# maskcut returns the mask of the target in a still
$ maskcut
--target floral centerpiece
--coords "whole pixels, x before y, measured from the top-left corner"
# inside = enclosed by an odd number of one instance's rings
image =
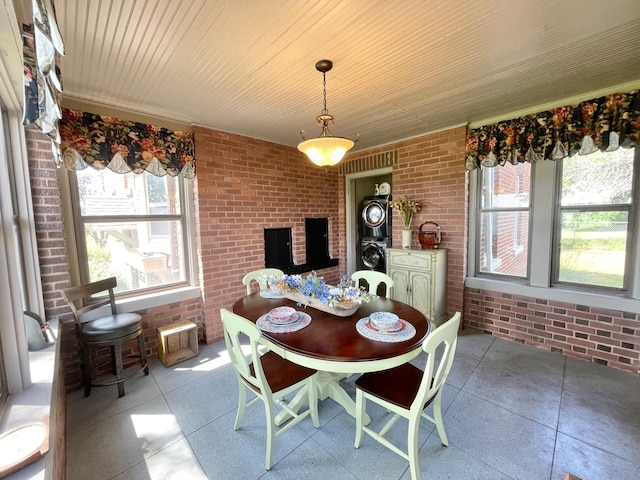
[[[413,217],[417,212],[421,210],[421,203],[417,201],[412,200],[405,196],[401,196],[398,200],[394,200],[390,202],[390,206],[401,214],[403,221],[403,228],[407,230],[411,229],[411,225]]]
[[[285,275],[270,282],[272,287],[288,298],[295,301],[300,305],[309,306],[339,316],[348,316],[354,313],[363,302],[368,302],[376,299],[377,295],[369,294],[365,289],[354,286],[347,276],[343,276],[338,285],[334,286],[326,283],[322,277],[313,272],[304,277],[300,275]]]

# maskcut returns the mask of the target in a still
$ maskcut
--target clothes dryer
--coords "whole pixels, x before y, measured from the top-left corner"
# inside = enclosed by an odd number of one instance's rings
[[[369,237],[391,237],[392,213],[390,205],[391,195],[381,195],[365,197],[362,204],[362,209],[361,220],[362,218],[361,230],[362,238]]]
[[[387,254],[386,249],[392,246],[392,241],[391,237],[363,237],[361,243],[360,269],[368,270],[374,270],[386,273],[386,264]]]

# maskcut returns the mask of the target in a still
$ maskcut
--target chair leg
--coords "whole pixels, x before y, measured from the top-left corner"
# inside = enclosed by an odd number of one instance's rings
[[[408,455],[409,459],[411,476],[412,480],[419,480],[420,478],[419,458],[418,454],[419,444],[418,446],[419,434],[420,416],[413,416],[409,421],[407,443],[408,441]]]
[[[442,388],[436,395],[433,404],[434,418],[438,433],[440,437],[443,446],[448,446],[448,439],[445,431],[443,422],[442,417],[441,400],[442,394]]]
[[[144,374],[147,375],[149,374],[149,369],[146,354],[146,350],[144,340],[144,333],[143,335],[142,331],[138,337],[138,343],[140,355],[141,362],[144,367]]]
[[[265,404],[266,424],[267,429],[266,436],[266,446],[265,469],[270,470],[272,463],[273,449],[275,438],[275,415],[273,406],[273,402],[263,397],[263,403]]]
[[[82,348],[82,378],[84,389],[84,396],[89,398],[91,390],[91,368],[90,364],[91,354],[91,349],[87,346],[83,344],[81,348]]]
[[[234,430],[238,430],[242,422],[244,414],[246,407],[246,388],[242,382],[239,376],[237,377],[239,389],[239,397],[238,406],[235,423],[234,424]]]
[[[356,392],[356,405],[355,409],[356,417],[356,435],[354,444],[355,448],[359,448],[362,439],[363,433],[363,427],[364,419],[366,408],[366,400],[361,390],[357,389]]]
[[[121,381],[123,370],[122,349],[122,345],[120,342],[116,342],[113,348],[115,360],[116,378],[118,382],[118,396],[121,397],[125,395],[124,385],[124,381]]]

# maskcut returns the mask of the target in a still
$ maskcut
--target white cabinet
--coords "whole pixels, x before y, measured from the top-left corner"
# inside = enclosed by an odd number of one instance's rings
[[[393,299],[409,304],[420,311],[437,326],[447,320],[446,303],[447,265],[447,249],[421,250],[387,248],[387,274],[394,280]]]

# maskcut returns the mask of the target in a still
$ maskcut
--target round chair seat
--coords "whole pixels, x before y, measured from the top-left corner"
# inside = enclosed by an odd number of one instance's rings
[[[141,327],[141,315],[134,313],[119,313],[119,314],[102,317],[92,321],[82,324],[81,329],[82,335],[87,337],[111,335],[116,334],[119,336],[125,336],[135,332]]]

